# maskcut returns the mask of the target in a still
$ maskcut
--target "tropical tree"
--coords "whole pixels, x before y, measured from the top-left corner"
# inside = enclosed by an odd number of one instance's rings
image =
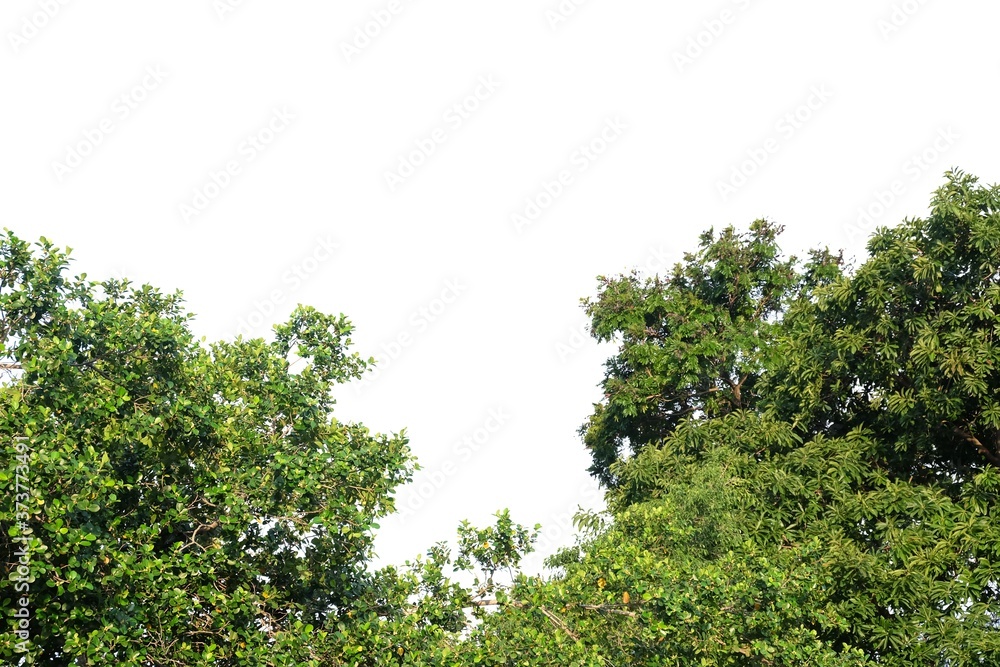
[[[391,492],[413,469],[404,435],[374,435],[361,425],[338,422],[332,415],[331,385],[359,376],[367,363],[348,351],[352,328],[346,319],[299,307],[268,343],[260,339],[206,344],[193,338],[179,297],[120,281],[98,283],[67,275],[67,254],[44,239],[33,248],[9,232],[0,240],[0,355],[9,374],[0,394],[0,436],[2,443],[0,537],[6,553],[21,555],[6,560],[0,591],[3,615],[28,614],[21,636],[8,624],[0,632],[0,649],[7,664],[236,665],[319,664],[317,636],[351,611],[374,584],[366,568],[376,519],[393,511]]]
[[[776,240],[783,228],[765,220],[756,220],[743,235],[730,226],[716,237],[712,229],[701,235],[698,252],[685,254],[685,262],[676,264],[670,277],[643,277],[636,273],[609,278],[600,276],[597,298],[583,300],[594,337],[601,342],[613,341],[619,344],[618,354],[607,361],[603,388],[606,396],[580,430],[594,461],[590,471],[608,486],[616,483],[611,464],[633,455],[672,432],[684,419],[709,419],[740,410],[755,409],[759,399],[758,379],[779,351],[774,342],[781,316],[792,298],[839,275],[840,258],[825,250],[812,252],[807,263],[782,256]]]
[[[841,276],[817,292],[815,301],[801,301],[788,313],[786,332],[780,346],[784,352],[772,372],[769,402],[783,418],[793,421],[806,433],[844,433],[863,424],[887,444],[882,453],[894,476],[944,484],[965,482],[987,465],[1000,466],[1000,250],[1000,189],[979,186],[976,178],[958,171],[948,173],[946,183],[935,192],[927,219],[911,219],[896,227],[878,229],[868,244],[869,259],[850,276]]]
[[[956,170],[933,196],[930,216],[876,232],[868,245],[869,256],[855,271],[842,272],[839,259],[822,250],[798,271],[790,260],[780,262],[773,234],[760,238],[760,222],[746,235],[703,236],[700,253],[688,256],[669,282],[653,278],[640,287],[633,276],[604,280],[598,300],[587,304],[598,339],[619,338],[620,352],[607,364],[606,400],[596,407],[583,436],[595,455],[594,473],[608,485],[613,527],[600,538],[562,556],[567,581],[642,541],[637,535],[666,535],[663,526],[685,526],[697,540],[647,562],[701,568],[689,574],[698,593],[712,588],[709,572],[735,553],[738,565],[766,578],[769,566],[801,553],[808,568],[784,567],[804,576],[803,595],[778,608],[801,610],[788,627],[772,626],[766,638],[815,637],[822,647],[845,659],[861,650],[867,660],[882,664],[980,665],[1000,661],[1000,530],[998,526],[1000,423],[997,334],[1000,330],[1000,191]],[[700,607],[699,619],[734,628],[739,636],[752,636],[748,610],[730,602]],[[679,604],[676,584],[650,600],[655,608]],[[717,257],[762,257],[720,272]],[[717,290],[694,287],[713,283],[682,280],[686,276],[720,275]],[[631,526],[628,536],[611,551],[601,541]],[[731,664],[770,664],[768,656],[751,654]],[[664,523],[629,521],[658,512]],[[747,303],[736,315],[721,305]],[[694,645],[690,636],[670,650]],[[734,617],[720,617],[722,608],[738,611]],[[705,664],[728,664],[717,654]],[[588,595],[581,580],[576,594]]]

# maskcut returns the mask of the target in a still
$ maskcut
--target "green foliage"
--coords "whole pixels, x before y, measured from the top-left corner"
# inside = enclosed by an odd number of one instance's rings
[[[498,638],[494,645],[501,658],[483,664],[680,665],[865,665],[862,653],[830,642],[823,634],[842,634],[848,625],[837,608],[835,575],[824,564],[825,547],[816,539],[775,549],[754,540],[748,519],[754,514],[740,507],[747,494],[720,459],[718,464],[659,498],[615,511],[615,525],[562,558],[563,575],[550,580],[518,579],[502,612],[486,616],[472,639]],[[733,492],[713,501],[700,486],[707,481],[712,489],[734,488]],[[705,526],[732,523],[726,536],[710,537]]]
[[[799,445],[791,424],[743,411],[715,420],[680,428],[658,449],[650,449],[621,467],[623,482],[609,497],[619,519],[652,503],[665,503],[671,520],[687,527],[683,542],[671,537],[672,561],[719,561],[726,549],[744,549],[743,563],[752,553],[764,552],[770,560],[808,547],[816,569],[810,573],[824,597],[807,600],[808,607],[827,606],[821,617],[838,618],[838,624],[807,624],[829,646],[852,645],[884,664],[977,664],[986,657],[1000,655],[998,582],[1000,578],[1000,530],[996,522],[1000,476],[993,466],[976,475],[955,498],[947,487],[892,479],[878,460],[880,444],[869,432],[857,430],[841,438],[816,437]]]
[[[512,577],[522,557],[532,552],[540,525],[535,526],[534,532],[513,523],[506,509],[496,513],[497,525],[478,530],[465,521],[458,527],[460,555],[456,562],[456,567],[467,570],[477,564],[482,574],[482,578],[477,578],[475,582],[477,589],[484,593],[491,593],[495,590],[494,576],[497,571],[505,570]]]
[[[391,491],[410,476],[411,462],[404,436],[371,435],[362,425],[340,423],[331,416],[330,386],[361,374],[366,362],[347,352],[351,327],[347,320],[300,307],[269,343],[258,339],[203,345],[192,338],[178,297],[112,280],[101,284],[66,277],[67,256],[43,239],[35,251],[8,232],[0,244],[0,338],[5,361],[22,367],[0,397],[0,433],[5,456],[0,478],[4,491],[0,530],[6,553],[13,553],[15,536],[29,538],[31,639],[23,656],[34,664],[211,665],[319,664],[311,637],[353,607],[371,583],[365,570],[377,517],[393,511]],[[15,522],[14,489],[17,437],[28,448],[24,527]],[[0,587],[0,605],[8,618],[18,598],[9,560]],[[16,638],[5,624],[0,645],[4,662],[14,662]],[[294,357],[305,363],[296,373],[289,364]]]
[[[1000,329],[1000,189],[978,186],[974,177],[955,171],[934,195],[929,218],[909,220],[892,229],[878,229],[867,246],[871,257],[850,277],[845,276],[817,290],[815,300],[800,302],[790,310],[780,348],[785,351],[769,379],[770,402],[781,416],[801,426],[806,432],[843,434],[861,424],[873,430],[885,444],[884,459],[896,476],[945,483],[967,480],[987,463],[1000,467],[1000,346],[996,340]]]
[[[598,299],[584,301],[595,339],[620,342],[620,353],[606,363],[605,397],[580,431],[595,461],[590,470],[606,485],[616,483],[611,464],[655,444],[687,418],[711,419],[739,409],[752,409],[758,401],[757,380],[776,352],[773,342],[778,330],[777,319],[791,297],[839,275],[840,258],[823,251],[813,251],[810,261],[801,267],[795,258],[782,259],[775,239],[782,227],[758,219],[744,235],[729,227],[716,238],[711,229],[701,236],[699,252],[685,255],[685,263],[676,265],[671,276],[642,279],[636,274],[612,278],[600,277]]]
[[[607,363],[606,400],[597,406],[583,434],[596,459],[592,471],[607,484],[614,525],[599,537],[549,561],[562,567],[575,595],[598,601],[585,584],[609,564],[657,573],[680,572],[653,606],[658,610],[694,605],[697,622],[726,626],[742,639],[736,645],[712,635],[712,647],[736,648],[742,657],[711,655],[703,664],[807,664],[860,659],[887,665],[976,665],[1000,663],[1000,526],[998,522],[1000,361],[996,340],[1000,325],[1000,190],[955,171],[933,197],[930,216],[876,232],[868,246],[870,257],[850,275],[841,273],[838,260],[822,250],[801,268],[791,260],[779,262],[774,234],[762,236],[759,222],[748,236],[705,234],[700,253],[687,256],[670,281],[650,280],[641,286],[634,276],[602,281],[600,298],[587,304],[597,339],[619,341],[619,354]],[[614,629],[624,640],[616,653],[642,664],[697,664],[702,657],[691,652],[707,635],[673,635],[669,648],[644,652],[643,633],[663,620],[654,614],[630,631]],[[722,580],[733,595],[748,581],[767,581],[777,563],[790,599],[764,596],[763,608],[781,610],[758,627],[754,611],[735,599],[702,597]],[[788,641],[774,658],[740,652],[760,642]],[[718,272],[719,257],[738,257],[730,269]],[[660,551],[623,553],[653,543]]]
[[[377,518],[393,510],[391,492],[413,470],[404,435],[382,437],[332,418],[331,385],[359,376],[367,363],[348,352],[350,324],[301,306],[270,343],[251,339],[205,346],[191,339],[177,297],[110,281],[99,285],[65,277],[65,255],[43,240],[36,252],[9,233],[0,246],[0,355],[22,367],[0,394],[0,429],[7,455],[0,482],[10,490],[20,466],[30,468],[32,491],[22,504],[26,527],[20,529],[14,492],[5,495],[0,540],[31,539],[32,659],[41,664],[547,666],[963,666],[1000,664],[1000,350],[1000,190],[955,171],[934,195],[930,216],[876,232],[868,246],[870,257],[850,273],[826,250],[811,252],[807,262],[781,257],[777,225],[757,220],[746,233],[710,231],[668,278],[601,277],[599,295],[585,303],[595,337],[620,347],[606,365],[605,396],[581,431],[597,476],[607,488],[608,511],[577,514],[578,542],[547,560],[555,575],[529,578],[517,570],[538,535],[500,511],[490,527],[459,526],[457,557],[442,542],[399,568],[366,569]],[[10,564],[0,594],[6,616],[16,603]],[[10,662],[15,636],[7,632],[0,650]]]

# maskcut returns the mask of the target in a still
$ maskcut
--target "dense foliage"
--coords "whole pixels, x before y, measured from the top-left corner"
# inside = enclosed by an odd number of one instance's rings
[[[781,255],[778,226],[761,219],[745,231],[709,231],[668,277],[600,277],[597,296],[584,302],[595,338],[617,344],[602,383],[605,395],[580,431],[594,461],[590,471],[607,487],[607,512],[578,514],[579,542],[550,558],[551,577],[526,577],[517,568],[536,536],[500,511],[492,527],[460,526],[456,555],[441,542],[410,563],[373,572],[366,568],[376,518],[392,510],[392,491],[413,469],[404,436],[377,436],[333,418],[330,386],[359,375],[368,363],[348,353],[349,323],[300,307],[269,343],[252,339],[204,346],[190,338],[177,298],[115,282],[98,285],[65,277],[65,256],[44,241],[36,253],[11,234],[3,239],[0,302],[2,353],[16,369],[0,395],[0,430],[6,451],[2,538],[12,550],[26,534],[31,543],[32,658],[43,664],[670,666],[674,665],[963,666],[1000,664],[1000,189],[954,171],[934,195],[929,216],[874,233],[865,260],[853,270],[829,250],[812,250],[805,261]],[[12,488],[19,464],[30,470],[32,490],[20,528]],[[0,592],[5,616],[16,606],[16,564],[9,564]],[[3,646],[10,661],[18,637],[8,631]]]
[[[611,552],[600,541],[625,529],[633,513],[666,513],[668,525],[685,526],[713,549],[686,548],[653,561],[718,566],[729,558],[765,577],[766,567],[805,552],[805,594],[788,603],[802,614],[766,635],[771,642],[786,642],[775,661],[760,653],[727,659],[734,664],[783,664],[806,631],[844,660],[853,646],[877,664],[1000,665],[1000,524],[998,520],[1000,441],[1000,189],[980,186],[973,177],[955,171],[933,197],[930,216],[876,232],[868,246],[869,258],[848,275],[830,252],[814,251],[805,265],[780,258],[773,226],[758,221],[745,236],[731,230],[703,236],[700,253],[689,255],[670,280],[602,279],[599,298],[587,303],[596,338],[620,341],[619,354],[607,363],[604,398],[583,430],[594,457],[593,471],[609,484],[614,527],[567,562],[567,580]],[[724,603],[705,606],[698,616],[701,622],[737,630],[753,614]],[[698,571],[689,575],[701,596],[710,580]],[[728,664],[721,640],[707,664]],[[639,527],[621,538],[624,545],[642,544]],[[665,597],[675,603],[681,589],[673,585]],[[666,532],[648,520],[640,531]]]
[[[390,491],[410,473],[404,436],[373,436],[363,427],[331,419],[330,385],[359,375],[366,364],[345,352],[351,330],[348,322],[301,307],[276,333],[274,341],[240,340],[205,347],[191,337],[177,297],[115,281],[99,284],[66,276],[66,254],[43,240],[36,252],[9,233],[0,246],[0,352],[10,365],[21,366],[0,394],[0,431],[4,449],[2,535],[5,555],[24,543],[30,553],[30,591],[24,596],[14,593],[10,558],[0,590],[6,617],[21,596],[30,600],[30,655],[37,664],[307,664],[316,658],[303,638],[350,610],[368,584],[365,572],[375,519],[392,511]],[[24,496],[13,493],[18,451],[25,451]],[[7,626],[0,645],[5,661],[11,661],[17,640]]]
[[[782,228],[764,220],[756,220],[745,236],[728,227],[716,239],[711,229],[701,236],[699,252],[685,255],[685,263],[676,265],[671,276],[643,279],[637,274],[612,278],[599,277],[599,298],[584,301],[596,340],[620,342],[619,354],[608,361],[604,386],[607,400],[600,404],[580,432],[595,461],[591,471],[606,484],[615,483],[610,464],[653,444],[689,417],[710,418],[756,407],[759,399],[757,384],[764,370],[772,365],[781,351],[774,341],[780,330],[779,316],[792,298],[837,274],[840,259],[825,251],[812,251],[810,261],[799,270],[795,258],[783,259],[775,240]]]

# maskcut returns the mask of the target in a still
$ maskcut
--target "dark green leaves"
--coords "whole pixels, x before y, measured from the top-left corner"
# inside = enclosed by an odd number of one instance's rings
[[[617,460],[635,454],[666,436],[685,419],[715,418],[736,410],[753,409],[758,400],[757,381],[775,350],[772,345],[780,316],[790,298],[838,275],[839,259],[824,252],[813,252],[811,261],[799,269],[795,258],[783,259],[775,241],[781,227],[758,219],[744,235],[729,227],[717,237],[710,231],[702,235],[699,252],[685,255],[685,262],[676,266],[671,276],[642,279],[635,274],[610,279],[601,277],[598,299],[585,301],[595,339],[620,341],[620,353],[606,363],[605,399],[580,431],[595,460],[591,470],[605,485],[617,483],[610,466]]]

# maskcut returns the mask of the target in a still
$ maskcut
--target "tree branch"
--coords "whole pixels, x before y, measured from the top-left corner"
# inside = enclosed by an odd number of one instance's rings
[[[561,629],[575,641],[579,641],[579,636],[571,630],[563,620],[543,606],[540,606],[539,609],[555,626]]]
[[[637,618],[639,614],[616,606],[575,603],[565,604],[565,609],[577,608],[592,611],[596,611],[627,616],[631,618]],[[471,601],[471,606],[509,606],[517,608],[529,608],[529,605],[519,601],[513,600],[503,603],[495,599],[485,599]]]
[[[956,426],[953,431],[962,437],[967,441],[975,446],[982,455],[991,463],[1000,469],[1000,456],[993,452],[984,445],[970,432]]]

